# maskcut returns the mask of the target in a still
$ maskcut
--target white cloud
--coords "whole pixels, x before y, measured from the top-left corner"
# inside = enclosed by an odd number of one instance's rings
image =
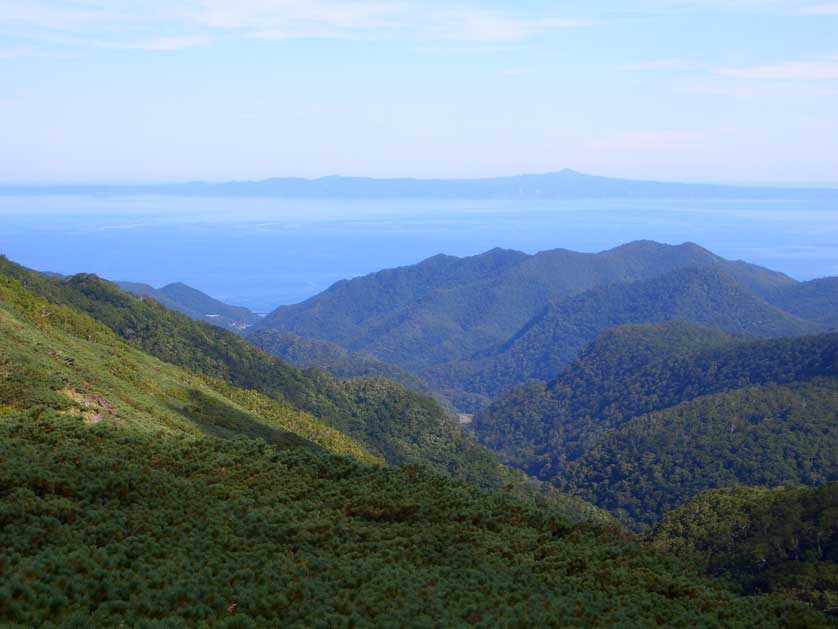
[[[759,65],[731,68],[719,68],[714,70],[715,74],[733,78],[750,80],[785,81],[829,81],[838,80],[838,61],[827,61],[791,62],[773,64]]]
[[[128,0],[118,3],[95,0],[72,2],[64,0],[0,0],[0,26],[25,40],[56,44],[102,46],[159,50],[176,50],[204,44],[221,36],[228,37],[274,39],[307,38],[399,39],[417,41],[514,42],[563,29],[590,23],[551,14],[521,15],[513,9],[503,11],[484,8],[475,0],[463,0],[463,4],[443,7],[428,0],[399,0],[386,2],[377,0],[177,0],[170,2],[159,0]]]

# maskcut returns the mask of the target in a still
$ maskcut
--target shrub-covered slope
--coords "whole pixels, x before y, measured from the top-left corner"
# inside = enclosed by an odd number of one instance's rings
[[[72,305],[103,323],[134,346],[162,360],[229,383],[236,387],[255,390],[274,400],[302,409],[364,445],[368,451],[392,464],[425,464],[440,472],[489,488],[504,488],[526,499],[548,504],[571,519],[603,519],[608,517],[583,501],[562,494],[498,463],[496,456],[464,433],[458,424],[433,400],[384,378],[341,381],[320,370],[301,371],[259,350],[240,337],[223,329],[194,321],[151,300],[132,297],[111,284],[91,275],[80,275],[60,280],[45,277],[0,258],[0,275],[16,278],[30,290],[56,303]]]
[[[791,598],[805,601],[828,613],[838,615],[838,481],[815,488],[797,488],[733,487],[702,492],[678,509],[666,515],[646,537],[653,547],[696,562],[710,575],[723,577],[739,586],[744,593],[777,592]]]
[[[205,434],[228,437],[239,435],[259,436],[270,442],[294,444],[315,443],[331,451],[352,456],[367,462],[382,460],[369,454],[364,446],[303,411],[255,392],[235,388],[220,380],[195,374],[158,360],[134,348],[115,336],[109,329],[71,308],[53,304],[26,291],[15,281],[0,276],[0,406],[5,412],[26,411],[34,407],[84,419],[87,424],[112,424],[155,434],[174,432],[196,435]]]
[[[757,627],[828,626],[825,618],[813,610],[769,597],[739,598],[678,560],[626,541],[613,531],[574,527],[507,498],[492,496],[417,468],[384,469],[359,465],[349,460],[242,438],[226,441],[212,437],[146,433],[105,423],[86,427],[79,418],[34,410],[0,414],[0,488],[5,496],[0,510],[0,623],[9,626],[111,626],[128,625],[253,627],[264,626],[604,626]]]
[[[631,524],[651,521],[701,489],[732,483],[817,483],[838,474],[838,399],[834,385],[838,376],[838,334],[767,340],[744,339],[693,324],[673,322],[619,327],[602,336],[550,384],[534,382],[514,389],[474,419],[472,426],[481,443],[501,452],[505,460],[540,478],[549,479],[618,512]]]

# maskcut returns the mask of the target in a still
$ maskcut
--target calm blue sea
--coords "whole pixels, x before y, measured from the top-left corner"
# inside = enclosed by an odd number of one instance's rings
[[[726,258],[743,259],[785,272],[799,280],[838,274],[838,206],[836,202],[694,201],[469,202],[465,201],[301,201],[266,199],[8,197],[0,198],[0,253],[29,267],[63,273],[93,272],[110,279],[140,281],[157,286],[180,280],[227,302],[266,312],[278,305],[299,302],[339,280],[389,267],[412,264],[434,254],[471,255],[499,246],[530,252],[559,247],[582,251],[599,251],[635,239],[651,239],[668,243],[695,242]]]

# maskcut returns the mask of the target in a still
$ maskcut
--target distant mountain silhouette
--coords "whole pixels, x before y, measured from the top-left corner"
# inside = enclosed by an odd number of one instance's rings
[[[157,289],[147,284],[134,282],[115,282],[121,289],[136,296],[147,297],[154,299],[166,307],[186,315],[193,319],[206,322],[236,332],[241,332],[256,323],[260,317],[244,307],[231,306],[211,297],[206,294],[183,283],[173,283]]]
[[[0,186],[0,195],[60,194],[65,195],[157,195],[360,199],[379,198],[423,199],[519,199],[636,198],[650,199],[673,198],[702,198],[793,199],[838,198],[838,188],[787,188],[753,187],[634,180],[590,175],[566,169],[558,172],[486,178],[462,179],[375,178],[330,176],[315,179],[293,178],[273,178],[260,181],[239,181],[215,183],[197,182],[170,184],[124,185]]]

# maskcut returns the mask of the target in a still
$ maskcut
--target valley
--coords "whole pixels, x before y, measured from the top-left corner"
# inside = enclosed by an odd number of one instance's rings
[[[743,566],[747,556],[697,540],[711,530],[694,506],[727,494],[812,487],[821,501],[805,527],[821,541],[818,552],[781,551],[776,560],[786,566],[748,582],[743,572],[730,585],[733,597],[769,591],[805,605],[772,614],[806,614],[807,605],[830,613],[838,586],[834,576],[833,486],[838,482],[838,332],[830,332],[837,305],[831,279],[801,282],[759,266],[726,260],[692,243],[673,247],[644,240],[595,255],[558,250],[532,256],[500,249],[467,259],[439,256],[416,265],[340,282],[319,296],[260,318],[180,284],[156,290],[145,284],[108,282],[92,275],[60,276],[37,273],[2,258],[3,375],[0,401],[7,441],[39,466],[32,467],[14,454],[3,469],[9,489],[42,468],[69,478],[69,515],[87,500],[74,483],[85,482],[86,467],[60,468],[82,456],[101,466],[110,454],[85,453],[84,431],[98,431],[97,441],[120,457],[120,439],[162,461],[161,443],[173,451],[204,449],[254,478],[290,455],[302,477],[337,455],[338,476],[319,476],[327,485],[358,477],[372,481],[366,498],[343,496],[343,514],[373,523],[402,522],[420,531],[424,517],[460,517],[451,505],[432,516],[429,490],[445,503],[451,492],[476,491],[469,500],[481,511],[498,500],[550,519],[547,528],[577,540],[558,553],[568,559],[590,543],[600,548],[607,536],[617,554],[645,544],[655,549],[648,562],[676,553],[682,566],[718,578],[722,566]],[[385,494],[393,474],[405,474],[415,499]],[[142,462],[127,467],[123,495],[142,490]],[[167,482],[190,482],[211,472],[166,467]],[[15,586],[12,609],[32,619],[25,589]],[[243,607],[271,617],[243,584]],[[412,589],[404,583],[399,613],[409,613]],[[62,436],[60,442],[34,438],[34,426]],[[15,563],[40,547],[29,537]],[[23,541],[14,519],[7,519],[6,534]],[[325,496],[309,507],[323,523]],[[317,590],[327,608],[335,601],[325,584]],[[772,523],[784,507],[753,518]],[[692,549],[702,544],[709,556],[703,564]],[[731,542],[745,554],[749,536]],[[187,604],[181,619],[203,613]],[[474,515],[471,526],[495,516]],[[61,515],[67,529],[78,516]],[[78,607],[65,596],[67,614]],[[459,575],[461,593],[470,579]],[[740,518],[741,510],[717,517]]]

